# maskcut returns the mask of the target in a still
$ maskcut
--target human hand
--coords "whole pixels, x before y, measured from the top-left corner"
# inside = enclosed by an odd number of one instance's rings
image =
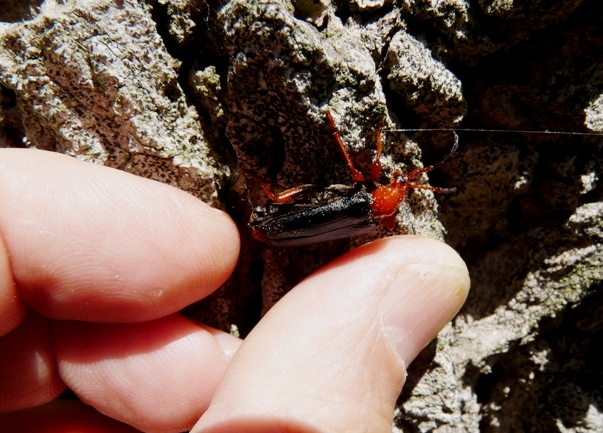
[[[136,431],[113,420],[117,419],[147,432],[177,432],[193,428],[193,432],[297,432],[390,431],[394,406],[405,377],[405,367],[458,311],[470,287],[466,267],[456,253],[442,243],[424,238],[407,236],[379,240],[350,252],[304,280],[286,296],[261,320],[239,349],[240,339],[180,317],[176,311],[214,291],[228,277],[236,262],[239,245],[237,229],[225,214],[214,210],[189,195],[168,186],[111,169],[89,165],[58,154],[30,150],[0,149],[0,335],[0,395],[0,410],[32,409],[0,413],[2,432],[60,432],[72,430],[97,432]],[[67,386],[104,416],[79,402],[52,401]]]

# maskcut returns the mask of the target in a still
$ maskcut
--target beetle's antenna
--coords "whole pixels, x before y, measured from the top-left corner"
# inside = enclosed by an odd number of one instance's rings
[[[451,150],[441,161],[435,164],[431,165],[418,169],[416,169],[407,174],[406,176],[407,182],[416,178],[420,175],[431,171],[445,163],[454,153],[458,148],[458,135],[454,133],[455,141]],[[442,188],[438,188],[427,186],[419,188],[430,189],[437,192],[443,192],[446,190]],[[412,187],[417,188],[417,185]]]
[[[458,149],[459,139],[458,135],[454,132],[453,131],[454,137],[454,143],[450,151],[440,162],[433,165],[433,169],[445,163],[456,151]]]
[[[463,128],[406,128],[404,129],[384,129],[383,132],[434,132],[441,131],[464,132],[484,132],[507,133],[541,134],[560,135],[571,135],[594,136],[603,136],[603,132],[579,132],[557,131],[543,130],[545,131],[519,130],[495,129]]]

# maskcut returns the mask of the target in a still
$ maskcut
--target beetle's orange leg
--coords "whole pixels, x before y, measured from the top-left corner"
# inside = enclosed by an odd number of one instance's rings
[[[277,194],[276,195],[272,193],[268,194],[267,185],[262,185],[264,190],[267,194],[271,200],[277,203],[286,203],[296,199],[310,191],[314,191],[316,189],[315,185],[311,184],[304,184],[288,189]]]
[[[330,111],[327,108],[326,113],[327,117],[330,128],[335,139],[339,145],[350,169],[352,173],[352,177],[355,182],[363,182],[365,179],[364,175],[354,167],[354,165],[346,149],[342,139]]]
[[[439,164],[435,165],[433,165],[427,166],[423,168],[413,170],[410,172],[405,176],[406,180],[411,180],[415,179],[421,175],[421,174],[429,172],[436,168]]]
[[[253,179],[258,182],[265,192],[269,199],[276,203],[286,203],[295,199],[305,194],[309,191],[315,190],[315,186],[311,184],[305,184],[294,187],[281,192],[277,194],[273,192],[267,183],[263,181],[260,177],[244,169],[241,169],[245,175],[245,176]]]
[[[376,136],[376,146],[377,146],[375,159],[372,164],[370,172],[369,181],[373,182],[377,181],[380,175],[381,171],[381,165],[380,158],[382,154],[382,133],[383,127],[385,123],[385,117],[380,122],[377,129]]]

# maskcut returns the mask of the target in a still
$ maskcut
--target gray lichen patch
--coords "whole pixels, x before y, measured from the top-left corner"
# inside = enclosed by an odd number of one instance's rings
[[[395,416],[396,424],[406,430],[416,428],[420,431],[434,431],[443,426],[473,425],[473,421],[467,414],[466,402],[458,396],[464,391],[459,386],[458,380],[456,376],[454,358],[448,349],[452,335],[452,326],[448,324],[439,335],[437,339],[429,344],[419,356],[418,364],[429,364],[429,371],[423,377],[417,376],[412,364],[409,368],[409,376],[399,400],[399,408]]]
[[[403,8],[407,9],[413,20],[428,24],[424,26],[416,26],[417,34],[427,34],[434,30],[438,33],[439,43],[434,44],[434,50],[438,56],[450,59],[462,59],[468,62],[473,62],[486,54],[507,49],[515,45],[537,30],[560,22],[568,17],[584,0],[575,0],[540,2],[523,2],[502,0],[498,1],[434,0],[403,0]]]
[[[292,0],[291,2],[295,9],[295,16],[305,21],[310,22],[317,26],[322,26],[324,21],[328,14],[327,13],[328,9],[331,4],[331,0]]]
[[[225,129],[226,121],[226,114],[220,94],[223,92],[221,78],[214,66],[209,66],[200,70],[192,70],[189,77],[189,83],[198,106],[202,107],[208,118],[207,122],[210,126],[207,130],[207,134],[213,137],[213,142],[218,142],[220,133]]]
[[[167,28],[170,36],[175,43],[185,46],[190,46],[194,41],[195,36],[194,34],[198,22],[204,23],[208,16],[209,12],[209,5],[207,1],[203,0],[157,0],[158,4],[165,8],[165,14],[167,18]]]
[[[119,8],[107,0],[60,4],[47,0],[40,15],[31,21],[5,26],[1,29],[0,81],[15,92],[23,118],[27,143],[37,148],[55,150],[85,160],[119,168],[129,167],[134,173],[151,177],[158,177],[163,168],[145,164],[144,171],[136,171],[128,156],[143,155],[154,156],[148,161],[171,160],[175,166],[194,168],[190,192],[205,200],[215,200],[213,181],[215,165],[208,151],[195,109],[187,103],[177,80],[176,63],[167,53],[148,13],[136,2],[123,2]]]
[[[393,35],[398,31],[405,28],[406,24],[402,19],[399,9],[394,8],[375,19],[366,19],[364,15],[358,13],[351,15],[345,23],[348,32],[354,32],[357,36],[356,40],[362,41],[364,45],[369,51],[376,64],[381,66],[385,54],[385,50],[389,45]]]
[[[381,8],[388,3],[393,3],[393,0],[351,0],[349,3],[352,10],[364,11],[368,11],[375,10]]]
[[[534,170],[539,154],[533,147],[519,147],[509,142],[498,142],[490,135],[483,135],[470,146],[459,152],[458,156],[449,160],[443,169],[449,176],[447,178],[450,185],[456,185],[457,192],[448,196],[442,203],[442,216],[445,227],[449,227],[447,240],[454,246],[463,247],[469,242],[476,244],[484,244],[491,235],[504,236],[510,231],[509,220],[503,216],[516,198],[523,194],[527,193],[534,177]],[[464,221],[472,221],[472,224],[463,224]]]
[[[586,119],[585,123],[590,130],[594,132],[603,132],[603,94],[601,94],[584,109]]]
[[[386,60],[384,66],[388,73],[388,79],[390,88],[404,99],[415,115],[421,119],[423,126],[427,125],[433,127],[453,127],[458,125],[466,113],[466,103],[463,97],[461,84],[460,80],[439,61],[433,58],[428,48],[421,42],[402,29],[394,35],[389,45]]]

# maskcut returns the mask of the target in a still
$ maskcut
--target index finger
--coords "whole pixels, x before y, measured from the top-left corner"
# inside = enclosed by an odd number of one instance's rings
[[[236,227],[228,216],[178,189],[116,170],[78,161],[63,155],[34,150],[16,149],[1,149],[0,155],[0,232],[5,246],[0,255],[7,255],[18,296],[22,302],[50,318],[104,322],[140,322],[168,315],[209,294],[222,284],[234,269],[239,251],[239,239]]]

